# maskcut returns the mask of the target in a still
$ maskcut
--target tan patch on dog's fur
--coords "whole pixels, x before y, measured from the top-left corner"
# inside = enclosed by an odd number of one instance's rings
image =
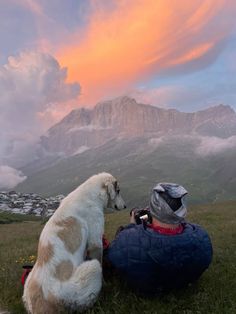
[[[32,306],[32,313],[37,314],[52,314],[59,313],[59,303],[55,296],[50,293],[47,300],[44,296],[42,288],[35,280],[33,280],[29,283],[29,287],[28,287],[30,302]]]
[[[54,277],[61,281],[65,281],[69,279],[70,279],[71,276],[73,272],[73,265],[71,261],[67,260],[63,261],[59,264],[56,267]]]
[[[81,245],[82,237],[81,225],[77,219],[73,217],[69,217],[57,223],[58,227],[59,226],[63,228],[57,233],[59,238],[63,241],[65,246],[67,250],[73,254],[79,247]]]
[[[44,245],[40,242],[39,241],[38,249],[38,253],[37,262],[39,266],[43,266],[44,264],[48,263],[51,258],[52,258],[54,254],[53,247],[50,243],[48,245]]]

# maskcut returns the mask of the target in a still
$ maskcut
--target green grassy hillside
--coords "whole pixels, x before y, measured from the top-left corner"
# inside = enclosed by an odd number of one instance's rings
[[[7,224],[19,222],[34,221],[39,221],[42,219],[38,217],[33,215],[27,215],[17,214],[13,214],[9,212],[0,212],[0,225],[3,224]]]
[[[193,222],[198,223],[207,229],[213,242],[214,254],[213,262],[208,271],[205,272],[196,285],[191,286],[187,289],[174,292],[170,294],[163,295],[152,300],[148,300],[137,297],[121,284],[117,278],[107,278],[100,297],[94,308],[87,312],[87,314],[121,313],[180,314],[235,314],[236,308],[236,202],[227,202],[217,204],[196,206],[189,208],[188,220]],[[22,271],[21,267],[24,262],[33,262],[36,257],[36,250],[39,236],[43,226],[40,221],[24,221],[27,216],[22,216],[23,221],[6,224],[0,224],[0,309],[8,309],[13,313],[18,314],[25,313],[21,302],[22,288],[20,282],[20,278]],[[127,223],[129,218],[128,210],[122,212],[118,212],[106,215],[106,233],[109,238],[112,239],[116,230],[119,225]],[[2,219],[2,214],[0,214],[0,219]]]
[[[66,159],[53,166],[29,176],[29,178],[17,187],[17,191],[28,192],[36,192],[45,196],[60,194],[66,194],[70,192],[90,176],[101,171],[106,171],[111,173],[119,179],[121,183],[122,194],[129,206],[146,205],[149,192],[156,182],[179,182],[184,185],[191,195],[190,200],[191,203],[200,203],[217,202],[225,200],[236,199],[235,191],[236,189],[236,164],[235,162],[236,150],[230,150],[215,155],[203,156],[198,155],[195,150],[197,143],[188,139],[178,140],[170,139],[166,141],[158,146],[148,144],[147,139],[132,139],[134,140],[111,141],[103,146]],[[28,175],[26,168],[23,172]]]

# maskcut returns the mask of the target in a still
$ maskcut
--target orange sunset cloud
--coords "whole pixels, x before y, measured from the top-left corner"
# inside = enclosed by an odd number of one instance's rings
[[[68,78],[70,82],[78,80],[82,87],[82,103],[92,103],[103,97],[124,91],[134,83],[144,81],[148,77],[157,75],[176,66],[189,64],[207,56],[211,51],[217,50],[217,46],[229,33],[232,26],[230,20],[223,21],[221,16],[236,8],[233,0],[199,0],[195,1],[183,0],[138,0],[132,1],[118,1],[115,7],[107,9],[98,4],[91,16],[90,21],[82,36],[81,33],[75,34],[71,43],[59,48],[56,55],[61,65],[68,68]],[[217,20],[219,14],[221,17]]]

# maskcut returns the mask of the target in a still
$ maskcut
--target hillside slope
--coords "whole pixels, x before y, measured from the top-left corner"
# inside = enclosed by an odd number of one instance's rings
[[[191,202],[215,202],[221,200],[236,199],[235,191],[236,187],[236,166],[235,159],[236,153],[235,149],[230,149],[225,152],[214,155],[210,155],[202,156],[196,152],[198,145],[198,140],[193,138],[174,138],[170,137],[161,143],[156,143],[144,138],[138,138],[131,140],[112,140],[100,147],[89,150],[81,154],[68,158],[49,168],[38,172],[32,175],[25,181],[18,186],[17,190],[23,192],[36,192],[45,196],[61,194],[66,195],[90,176],[98,172],[107,171],[118,177],[121,183],[122,192],[128,204],[134,206],[138,204],[145,205],[150,191],[154,184],[159,181],[178,182],[185,186],[189,190]]]

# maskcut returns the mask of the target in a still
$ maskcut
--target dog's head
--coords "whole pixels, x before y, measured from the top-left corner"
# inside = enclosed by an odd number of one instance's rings
[[[121,210],[126,208],[125,202],[121,196],[120,192],[120,188],[118,183],[116,179],[113,176],[107,177],[104,184],[108,198],[107,208],[112,208],[117,210]]]

